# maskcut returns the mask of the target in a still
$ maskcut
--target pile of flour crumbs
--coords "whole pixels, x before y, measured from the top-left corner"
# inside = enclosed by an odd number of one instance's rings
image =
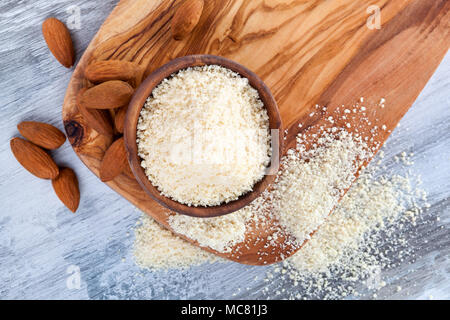
[[[254,185],[263,178],[271,157],[271,144],[268,113],[256,90],[249,83],[247,79],[228,69],[215,65],[184,69],[164,80],[153,91],[142,110],[138,123],[137,132],[138,155],[143,159],[141,164],[153,185],[164,195],[189,206],[213,206],[232,201],[252,190]]]

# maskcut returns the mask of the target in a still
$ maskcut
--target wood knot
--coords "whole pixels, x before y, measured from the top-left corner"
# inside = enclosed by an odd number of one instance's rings
[[[73,120],[67,120],[69,121],[64,121],[65,130],[67,134],[68,138],[70,142],[73,147],[78,147],[81,143],[83,139],[84,135],[84,130],[82,126],[77,122]]]

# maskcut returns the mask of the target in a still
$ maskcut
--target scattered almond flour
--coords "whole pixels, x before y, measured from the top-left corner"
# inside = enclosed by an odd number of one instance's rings
[[[159,270],[178,269],[184,269],[193,266],[216,261],[220,259],[216,256],[201,249],[176,236],[168,230],[160,226],[154,219],[143,213],[139,224],[135,231],[134,255],[136,263],[142,268],[147,269]]]
[[[215,65],[184,69],[166,79],[154,89],[141,112],[137,128],[138,155],[143,159],[141,164],[153,185],[157,187],[162,194],[184,204],[195,206],[212,206],[236,200],[242,195],[252,190],[254,185],[263,178],[271,157],[271,139],[269,127],[269,117],[256,89],[252,87],[247,79],[228,69]]]
[[[231,248],[236,244],[243,241],[245,237],[246,227],[246,222],[251,213],[249,210],[245,209],[234,213],[223,216],[208,219],[191,217],[179,214],[172,215],[169,219],[169,223],[172,229],[176,232],[184,235],[194,240],[198,241],[200,245],[210,248],[222,253],[230,252]]]
[[[402,229],[414,223],[421,212],[419,203],[426,207],[426,193],[420,187],[420,177],[395,175],[387,177],[377,177],[378,166],[372,164],[356,181],[327,220],[305,246],[290,258],[274,266],[265,279],[267,284],[263,292],[274,292],[272,285],[274,278],[284,279],[278,294],[288,295],[289,299],[341,299],[351,295],[356,297],[361,294],[358,290],[379,290],[386,285],[381,276],[381,271],[394,265],[397,259],[402,260],[412,255],[402,234]],[[141,267],[153,269],[179,269],[215,261],[219,258],[200,249],[177,237],[170,232],[162,228],[155,222],[144,214],[141,226],[136,229],[135,258]]]
[[[332,265],[336,264],[351,251],[357,250],[359,245],[363,243],[368,232],[379,231],[394,223],[399,222],[399,219],[408,219],[419,214],[417,207],[412,216],[409,215],[410,206],[414,206],[412,201],[415,197],[411,192],[410,178],[396,175],[388,179],[382,177],[374,182],[369,174],[364,174],[355,184],[336,209],[325,225],[317,233],[317,238],[307,243],[301,252],[295,255],[289,263],[298,269],[303,270],[324,272]],[[313,255],[317,259],[312,259]]]
[[[289,299],[341,299],[351,295],[357,296],[362,293],[358,290],[377,290],[387,285],[381,278],[381,271],[394,264],[392,255],[395,251],[395,258],[400,260],[412,254],[408,247],[401,231],[407,224],[414,224],[421,211],[418,205],[418,195],[420,195],[423,203],[425,192],[413,184],[419,184],[419,180],[408,176],[394,175],[390,177],[373,177],[378,168],[372,167],[371,171],[366,171],[354,184],[327,220],[311,239],[305,244],[303,248],[268,274],[266,282],[270,282],[275,273],[293,286],[289,293]]]
[[[235,244],[243,241],[248,223],[264,223],[275,218],[279,223],[273,227],[273,234],[266,239],[268,245],[277,245],[277,236],[287,231],[294,237],[288,240],[294,248],[308,240],[300,250],[285,261],[274,266],[265,279],[267,285],[262,292],[276,292],[291,299],[337,299],[361,295],[363,290],[378,290],[386,285],[380,273],[413,254],[402,232],[404,227],[415,224],[421,212],[420,206],[428,208],[426,192],[420,188],[420,177],[395,174],[383,177],[379,173],[381,160],[374,162],[367,168],[362,167],[360,177],[354,181],[362,164],[372,157],[378,146],[372,139],[382,127],[374,125],[368,135],[358,134],[358,126],[353,128],[356,132],[351,133],[333,125],[338,119],[331,117],[327,120],[332,126],[311,134],[302,133],[297,136],[297,147],[290,150],[281,163],[281,169],[273,186],[246,208],[224,217],[209,219],[201,219],[175,215],[170,218],[170,225],[177,232],[198,241],[200,245],[222,252],[230,252]],[[405,166],[413,165],[412,155],[405,152],[399,155],[397,161]],[[348,116],[367,111],[357,104],[352,111],[345,109]],[[313,138],[315,142],[307,148],[306,142]],[[385,154],[381,150],[377,158],[382,159]],[[282,280],[282,284],[273,281],[275,277]],[[327,109],[317,106],[318,111]],[[189,261],[181,254],[180,259]],[[311,232],[318,230],[311,238]]]
[[[358,169],[372,154],[364,142],[345,131],[341,131],[337,134],[324,133],[318,140],[316,147],[306,151],[299,138],[298,152],[291,150],[282,162],[283,168],[274,185],[273,195],[270,204],[274,214],[278,219],[281,225],[294,236],[299,244],[310,238],[310,234],[318,228],[325,220],[354,180]]]

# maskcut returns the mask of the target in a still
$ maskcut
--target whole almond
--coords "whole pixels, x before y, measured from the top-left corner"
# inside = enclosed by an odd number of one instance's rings
[[[185,0],[179,7],[175,13],[172,19],[171,29],[173,38],[176,40],[181,40],[185,38],[195,27],[198,23],[200,19],[203,10],[204,4],[204,0]]]
[[[83,87],[79,92],[77,96],[77,106],[80,113],[85,121],[87,125],[99,133],[106,136],[114,134],[111,117],[108,110],[104,110],[90,109],[86,108],[81,104],[80,100],[82,96],[87,89]]]
[[[22,166],[31,173],[36,176],[43,179],[53,179],[57,177],[59,173],[58,167],[48,153],[36,145],[30,142],[20,138],[13,138],[10,142],[10,146],[13,153],[15,157]]]
[[[127,164],[127,165],[123,171],[124,174],[128,176],[128,177],[132,179],[136,179],[129,164]]]
[[[68,68],[74,65],[75,59],[75,55],[72,40],[69,31],[65,25],[59,20],[55,18],[48,18],[43,22],[42,29],[43,35],[49,49],[56,59],[64,66]]]
[[[90,81],[94,83],[99,83],[112,80],[117,80],[128,81],[136,77],[138,69],[138,67],[135,63],[126,61],[118,60],[107,60],[105,61],[95,61],[89,64],[84,73],[86,78]]]
[[[26,121],[19,123],[17,127],[22,136],[26,138],[30,141],[39,146],[50,150],[59,148],[66,141],[66,136],[60,130],[53,126],[49,124],[39,122],[31,121]]]
[[[128,165],[126,152],[124,144],[124,139],[122,137],[117,140],[109,147],[104,156],[99,171],[100,175],[100,179],[104,182],[110,181],[117,177],[121,172],[125,170],[127,165]]]
[[[80,197],[79,187],[77,178],[73,170],[69,168],[61,168],[58,177],[52,180],[52,185],[57,196],[65,205],[68,208],[75,213],[79,205]]]
[[[128,106],[124,106],[117,111],[115,115],[115,126],[117,130],[119,133],[123,133],[125,120],[128,108]]]
[[[123,81],[117,80],[108,81],[88,89],[84,92],[80,98],[80,103],[83,107],[87,108],[102,109],[112,109],[121,107],[127,105],[130,101],[133,94],[134,90],[129,84]]]

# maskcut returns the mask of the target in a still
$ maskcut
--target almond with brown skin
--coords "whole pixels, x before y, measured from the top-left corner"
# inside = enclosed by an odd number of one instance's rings
[[[30,142],[20,138],[13,138],[10,142],[10,146],[13,153],[15,157],[21,165],[31,173],[39,178],[46,179],[53,179],[57,177],[59,173],[58,167],[48,153],[36,145]]]
[[[80,101],[82,96],[87,89],[83,87],[79,92],[77,96],[77,106],[79,111],[83,118],[86,122],[86,124],[99,133],[106,136],[114,134],[111,117],[108,110],[104,110],[90,109],[83,107]]]
[[[128,177],[132,179],[136,179],[129,164],[127,164],[127,165],[123,171],[124,174],[128,176]]]
[[[115,126],[117,130],[119,133],[123,133],[125,120],[127,111],[128,110],[128,106],[124,106],[117,111],[115,115]]]
[[[26,121],[19,123],[17,127],[22,136],[26,138],[30,141],[39,146],[50,150],[59,148],[66,141],[66,136],[60,130],[53,126],[49,124],[39,122],[31,121]]]
[[[57,196],[64,204],[68,208],[75,213],[79,205],[80,198],[80,194],[78,182],[77,178],[73,170],[69,168],[61,168],[58,177],[52,180],[52,185]]]
[[[128,81],[132,86],[134,88],[138,88],[141,83],[142,83],[146,70],[146,68],[140,65],[139,65],[136,71],[135,77],[129,81]]]
[[[200,19],[203,10],[204,4],[204,0],[185,0],[179,7],[173,17],[171,27],[172,35],[175,40],[181,40],[185,38],[195,27],[198,23]]]
[[[127,165],[128,165],[126,153],[123,136],[117,140],[109,147],[104,156],[99,171],[100,175],[100,179],[104,182],[110,181],[112,180],[125,170]]]
[[[42,32],[45,40],[51,52],[58,61],[64,66],[68,68],[74,65],[75,59],[75,55],[72,40],[69,31],[65,25],[59,20],[55,18],[49,18],[44,21],[42,28]]]
[[[93,87],[86,90],[80,98],[80,103],[83,107],[87,108],[100,109],[112,109],[121,107],[127,105],[130,101],[133,94],[134,90],[129,84],[123,81],[118,80],[114,80],[105,82]]]
[[[128,81],[136,77],[138,71],[138,67],[135,63],[126,61],[118,60],[108,60],[104,61],[95,61],[89,64],[84,73],[86,78],[90,81],[94,83],[99,83],[108,81],[113,80],[117,80]]]

